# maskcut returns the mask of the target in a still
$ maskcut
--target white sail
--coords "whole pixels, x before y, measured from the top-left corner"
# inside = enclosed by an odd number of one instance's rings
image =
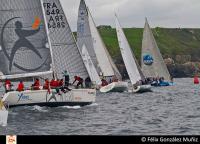
[[[77,43],[80,49],[81,52],[84,44],[85,45],[89,54],[96,69],[99,74],[101,71],[99,66],[98,63],[94,48],[93,44],[93,40],[91,34],[88,18],[88,14],[87,7],[84,0],[81,0],[80,3],[78,16],[77,27]]]
[[[123,31],[123,29],[122,29],[118,19],[116,15],[116,28],[118,40],[120,48],[121,53],[127,70],[128,74],[132,84],[136,84],[137,81],[138,83],[138,81],[143,79],[143,77],[141,76],[139,68],[134,55],[131,50],[130,46]]]
[[[152,32],[147,20],[148,19],[146,19],[143,36],[142,47],[142,61],[141,59],[142,65],[142,70],[145,76],[148,77],[163,77],[166,79],[164,80],[170,81],[170,76],[169,72],[165,63],[158,47],[155,39]]]
[[[0,48],[1,46],[0,53],[0,74],[1,72],[0,78],[17,78],[31,76],[37,76],[40,74],[46,74],[51,73],[51,64],[52,62],[50,48],[45,46],[48,44],[48,37],[46,32],[44,19],[42,11],[42,7],[40,1],[41,0],[16,0],[18,1],[12,0],[0,0],[0,11],[1,15],[0,20]]]
[[[107,77],[115,75],[112,66],[108,57],[105,49],[106,49],[104,44],[97,29],[92,17],[90,13],[90,11],[88,14],[89,18],[89,22],[91,33],[93,40],[94,49],[96,54],[97,59],[100,67],[102,71],[104,76],[109,76]]]
[[[74,79],[74,76],[79,76],[83,78],[84,79],[88,77],[89,76],[83,61],[82,57],[71,30],[61,4],[59,0],[43,0],[43,4],[45,12],[45,17],[48,24],[48,27],[50,39],[52,47],[53,58],[55,71],[56,74],[59,79],[62,78],[62,72],[66,70],[67,70],[70,76],[70,79],[71,83]]]
[[[84,61],[86,67],[90,77],[92,81],[96,83],[97,85],[101,85],[101,80],[99,76],[97,71],[96,70],[92,61],[86,47],[84,46],[86,45],[83,45],[82,52],[83,61]]]

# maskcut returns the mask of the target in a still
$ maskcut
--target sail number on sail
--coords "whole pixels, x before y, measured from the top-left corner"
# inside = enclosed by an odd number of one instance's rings
[[[64,21],[64,13],[62,13],[62,9],[61,11],[56,4],[57,3],[51,2],[53,3],[43,3],[44,9],[45,7],[46,15],[50,16],[48,23],[48,28],[65,28],[66,25]]]

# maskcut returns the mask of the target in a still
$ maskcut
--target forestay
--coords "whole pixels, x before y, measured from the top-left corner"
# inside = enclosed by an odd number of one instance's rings
[[[62,78],[62,72],[66,70],[67,70],[70,76],[70,80],[72,81],[74,76],[76,75],[81,77],[85,79],[87,76],[88,78],[88,73],[85,67],[82,57],[75,40],[72,32],[69,25],[61,4],[59,0],[43,0],[43,4],[45,12],[47,24],[48,24],[48,29],[51,43],[53,56],[54,66],[54,70],[57,75],[58,78]]]
[[[147,19],[146,19],[144,31],[143,35],[142,48],[142,61],[141,59],[142,65],[142,70],[145,76],[148,77],[164,77],[166,81],[167,80],[170,81],[170,75],[166,65],[161,54],[154,37],[150,27],[148,23]]]
[[[50,50],[47,46],[48,42],[44,21],[40,0],[0,0],[0,60],[0,74],[1,72],[0,78],[17,78],[31,76],[35,76],[44,74],[51,73],[51,59]]]
[[[116,15],[116,28],[118,40],[120,48],[121,53],[127,70],[128,74],[132,84],[136,84],[138,81],[144,79],[144,77],[142,73],[135,57],[134,54],[133,54],[129,44],[123,31],[123,29],[122,29],[118,19]]]

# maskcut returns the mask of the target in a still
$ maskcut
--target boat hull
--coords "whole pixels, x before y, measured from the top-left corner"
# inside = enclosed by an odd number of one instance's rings
[[[101,88],[100,91],[100,92],[104,93],[113,92],[123,92],[128,90],[128,83],[126,82],[114,82],[110,84]]]
[[[156,87],[161,87],[174,86],[175,84],[176,83],[168,82],[162,82],[164,83],[156,84],[151,84],[151,86]]]
[[[150,85],[140,85],[142,86],[137,86],[136,90],[134,87],[132,90],[134,93],[141,93],[148,92],[152,92],[151,88],[153,87]]]
[[[25,106],[31,106],[35,105],[52,107],[63,106],[83,106],[91,104],[95,102],[96,98],[96,90],[94,89],[74,89],[69,92],[65,93],[60,94],[62,95],[57,94],[55,90],[51,90],[51,91],[50,95],[49,92],[47,90],[43,90],[33,91],[29,90],[21,92],[14,91],[12,92],[6,93],[3,97],[2,101],[9,104],[10,107]]]

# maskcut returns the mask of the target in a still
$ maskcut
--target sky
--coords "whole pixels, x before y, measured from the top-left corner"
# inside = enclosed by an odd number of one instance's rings
[[[120,22],[123,27],[144,27],[145,17],[147,17],[151,27],[155,27],[160,26],[158,27],[177,28],[200,28],[200,0],[85,0],[87,5],[91,12],[95,22],[97,26],[100,25],[111,25],[113,28],[115,24],[114,13],[117,13]],[[77,24],[78,10],[80,0],[60,0],[62,4],[69,23],[73,31],[76,31]]]

